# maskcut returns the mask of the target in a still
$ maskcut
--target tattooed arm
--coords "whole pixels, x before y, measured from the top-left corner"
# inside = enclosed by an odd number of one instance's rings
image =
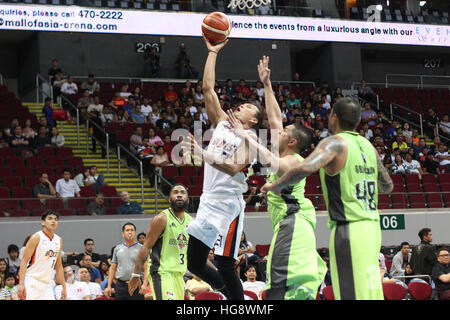
[[[265,184],[261,190],[263,192],[271,191],[279,194],[281,190],[289,185],[294,184],[327,165],[339,155],[343,152],[345,145],[344,141],[336,136],[330,136],[330,137],[323,139],[312,153],[300,164],[287,172],[277,181],[271,184]]]
[[[393,183],[388,171],[387,170],[384,166],[382,161],[377,151],[375,150],[376,155],[377,157],[378,177],[378,188],[379,192],[384,193],[388,193],[392,192],[393,188]]]

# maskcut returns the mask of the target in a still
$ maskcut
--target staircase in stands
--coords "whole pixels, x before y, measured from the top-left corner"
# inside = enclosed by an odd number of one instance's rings
[[[65,122],[62,123],[58,122],[59,133],[63,135],[65,139],[65,147],[71,147],[74,155],[83,159],[84,166],[89,166],[96,165],[98,173],[104,174],[107,184],[115,187],[118,192],[125,191],[129,192],[131,200],[139,202],[147,214],[156,213],[156,209],[154,197],[155,193],[155,189],[151,187],[149,183],[144,180],[144,204],[141,203],[141,189],[140,178],[125,166],[121,163],[121,183],[119,183],[118,172],[118,159],[116,154],[110,150],[110,174],[107,173],[107,160],[101,157],[101,149],[98,143],[96,153],[92,153],[92,144],[89,140],[89,153],[86,155],[86,130],[84,124],[80,125],[80,145],[77,144],[77,132],[75,123],[69,124]],[[39,118],[41,116],[43,104],[33,103],[23,103],[23,105],[28,107],[31,113],[35,114]],[[158,194],[158,211],[168,208],[170,203]],[[58,105],[54,105],[55,110],[59,109]]]

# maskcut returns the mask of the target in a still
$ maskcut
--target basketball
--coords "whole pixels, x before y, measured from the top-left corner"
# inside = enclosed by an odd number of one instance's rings
[[[225,41],[229,35],[232,27],[231,22],[227,15],[221,12],[214,12],[207,15],[204,19],[202,23],[202,31],[204,35],[212,44],[216,44]]]

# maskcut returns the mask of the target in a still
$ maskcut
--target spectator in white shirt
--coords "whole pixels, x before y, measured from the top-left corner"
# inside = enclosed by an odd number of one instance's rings
[[[80,282],[87,284],[89,291],[90,299],[93,300],[96,298],[102,297],[103,296],[103,292],[99,283],[91,281],[91,276],[87,268],[85,267],[81,267],[78,271],[78,272],[77,276]]]
[[[73,82],[73,76],[69,75],[66,82],[63,83],[61,87],[61,92],[65,94],[66,95],[73,95],[77,93],[78,91],[77,83]]]
[[[405,171],[406,174],[418,174],[420,178],[423,174],[420,163],[417,161],[412,159],[412,156],[409,152],[405,154],[405,160],[403,164]]]
[[[369,128],[368,123],[364,123],[362,129],[363,127],[364,133],[364,135],[367,140],[371,140],[373,136],[373,131],[370,129]]]
[[[122,85],[120,93],[120,96],[127,99],[131,94],[132,93],[128,92],[128,86],[126,85]]]
[[[97,110],[98,114],[102,114],[104,106],[100,102],[100,97],[96,95],[97,96],[94,96],[93,102],[88,106],[87,111],[90,117],[94,116],[93,115],[92,113]]]
[[[260,297],[260,292],[264,290],[265,290],[265,282],[260,281],[256,281],[257,275],[256,269],[254,265],[250,265],[246,267],[245,275],[248,281],[243,282],[243,290],[245,290],[253,292]]]
[[[257,80],[255,90],[257,94],[259,101],[261,102],[264,96],[264,88],[261,82]]]
[[[109,106],[107,105],[102,107],[104,108],[100,114],[100,120],[101,120],[104,127],[109,123],[112,123],[114,119],[114,115],[111,112],[111,110]]]
[[[78,185],[75,181],[76,180],[71,179],[71,171],[67,168],[63,170],[63,178],[59,179],[56,184],[55,190],[56,190],[58,196],[64,198],[75,197],[80,197],[80,189]]]
[[[449,116],[448,114],[444,114],[439,124],[439,129],[440,133],[448,138],[450,138],[450,127]]]
[[[64,276],[66,284],[66,291],[67,293],[66,300],[91,300],[89,286],[84,282],[75,281],[74,273],[70,266],[66,266],[63,270],[64,270]],[[57,300],[61,300],[61,295],[62,285],[58,285],[55,289],[55,296]]]
[[[445,144],[441,143],[437,148],[438,152],[435,153],[435,157],[440,161],[439,164],[441,166],[449,166],[450,164],[450,157],[448,151],[448,149]]]
[[[148,114],[152,112],[152,107],[149,103],[149,102],[148,98],[144,98],[141,107],[141,112],[146,116],[144,117],[148,117]]]

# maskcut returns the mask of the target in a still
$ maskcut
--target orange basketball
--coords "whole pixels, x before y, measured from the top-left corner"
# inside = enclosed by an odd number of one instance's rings
[[[205,36],[212,44],[216,44],[225,41],[229,35],[232,28],[231,22],[227,15],[221,12],[214,12],[207,15],[204,19],[202,23],[202,31]]]

